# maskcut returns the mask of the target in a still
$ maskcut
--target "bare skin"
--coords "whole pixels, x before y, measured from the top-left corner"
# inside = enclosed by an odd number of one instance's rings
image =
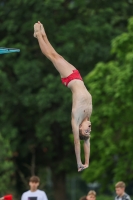
[[[38,189],[39,183],[40,182],[29,182],[30,190],[30,191],[34,192]]]
[[[91,127],[90,118],[92,111],[92,99],[90,94],[81,80],[80,80],[75,79],[70,82],[69,83],[67,87],[69,87],[72,93],[72,116],[71,123],[74,137],[74,141],[75,151],[77,163],[78,171],[82,171],[83,170],[89,166],[90,148],[90,137],[86,140],[84,140],[84,148],[85,160],[85,164],[82,164],[81,159],[80,152],[80,148],[79,129],[83,136],[90,136]],[[62,79],[72,74],[72,71],[76,69],[74,66],[69,63],[61,56],[57,53],[48,40],[48,39],[43,26],[40,22],[34,24],[34,37],[37,38],[40,48],[42,52],[53,64],[59,73]]]
[[[116,194],[121,197],[125,194],[125,188],[123,187],[116,187],[115,190],[116,190]]]

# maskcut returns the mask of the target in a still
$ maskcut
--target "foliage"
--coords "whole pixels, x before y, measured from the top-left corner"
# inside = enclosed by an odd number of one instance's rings
[[[14,171],[13,167],[14,167],[12,160],[11,161],[12,156],[11,147],[9,141],[2,137],[1,133],[0,135],[0,148],[1,146],[0,155],[0,192],[1,196],[2,196],[8,192],[11,191],[12,188],[11,183],[11,176],[13,176],[13,171]],[[12,183],[13,185],[13,182]]]
[[[98,195],[97,198],[97,200],[111,200],[115,197],[104,195]]]
[[[93,181],[98,180],[103,186],[107,188],[107,185],[113,184],[118,181],[122,180],[126,182],[130,182],[133,177],[133,159],[132,161],[133,153],[132,149],[133,139],[132,135],[133,129],[133,114],[132,116],[133,108],[132,104],[133,96],[133,55],[131,45],[133,48],[133,32],[131,31],[133,27],[133,18],[129,19],[128,32],[124,33],[117,37],[112,41],[112,52],[114,52],[116,56],[115,59],[107,63],[102,62],[97,64],[95,68],[90,74],[86,76],[86,82],[92,94],[93,98],[93,103],[94,109],[92,118],[93,130],[91,142],[92,146],[91,151],[91,162],[89,169],[84,172],[84,179],[89,181]]]
[[[45,167],[50,168],[53,176],[58,183],[59,177],[63,177],[61,180],[65,188],[65,177],[67,173],[72,173],[76,172],[76,163],[73,145],[71,139],[71,128],[70,124],[71,116],[71,92],[60,84],[60,79],[57,72],[49,61],[43,57],[39,49],[37,42],[33,37],[33,24],[39,20],[44,24],[50,41],[59,53],[80,70],[83,76],[90,72],[94,67],[97,62],[102,61],[104,62],[109,60],[114,56],[110,54],[110,43],[111,39],[126,30],[127,20],[132,14],[132,2],[123,0],[109,1],[100,0],[94,3],[94,1],[82,1],[78,0],[72,1],[60,0],[56,1],[44,0],[46,1],[24,0],[4,0],[0,2],[0,20],[1,24],[0,31],[0,38],[1,36],[0,46],[21,48],[21,54],[1,55],[0,66],[0,94],[1,98],[0,105],[1,112],[0,121],[1,135],[12,143],[11,148],[12,152],[16,152],[13,158],[16,168],[15,168],[17,184],[16,185],[16,190],[21,193],[25,188],[27,179],[30,175],[38,172]],[[105,63],[100,63],[96,69],[101,77],[103,68],[105,75],[106,71]],[[117,74],[118,68],[109,62],[109,68],[112,73],[112,65]],[[95,142],[92,135],[92,142],[94,146],[92,149],[92,155],[95,155]],[[95,89],[95,83],[90,83],[94,81],[89,81],[89,85],[91,90]],[[94,137],[97,129],[97,124],[94,128]],[[90,75],[90,79],[95,73],[95,69]],[[95,108],[101,109],[98,102]],[[60,190],[61,192],[65,194],[65,190]],[[101,85],[105,85],[104,79]],[[94,96],[94,106],[96,101]],[[92,118],[94,122],[98,120]],[[65,200],[65,195],[61,198]],[[96,111],[94,109],[94,117]],[[100,158],[100,154],[96,155]],[[93,162],[97,161],[97,157]],[[54,182],[54,186],[58,185]]]

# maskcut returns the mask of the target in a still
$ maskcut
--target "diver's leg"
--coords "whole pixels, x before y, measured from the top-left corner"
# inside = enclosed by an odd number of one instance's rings
[[[65,60],[62,56],[57,53],[48,40],[45,31],[43,35],[41,32],[41,25],[40,23],[36,23],[34,26],[34,35],[38,40],[40,48],[42,52],[54,65],[57,70],[60,74],[62,78],[69,76],[72,72],[72,70],[76,69],[76,68]]]

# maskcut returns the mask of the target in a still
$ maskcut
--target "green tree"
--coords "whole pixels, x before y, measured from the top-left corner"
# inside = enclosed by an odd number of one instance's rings
[[[11,185],[11,177],[15,176],[14,175],[14,171],[13,167],[14,167],[12,160],[12,154],[11,147],[9,141],[2,137],[1,133],[0,136],[0,149],[1,147],[0,154],[0,172],[1,176],[0,181],[0,195],[2,196],[13,189]]]
[[[133,17],[129,19],[128,31],[115,38],[112,42],[112,51],[115,55],[115,59],[107,63],[102,62],[97,64],[95,68],[90,74],[86,76],[86,82],[92,94],[93,98],[93,104],[94,108],[92,118],[92,127],[93,127],[91,143],[91,160],[89,169],[86,170],[83,175],[84,179],[90,181],[94,181],[98,180],[104,187],[104,189],[111,186],[107,183],[113,184],[118,181],[122,180],[128,183],[132,180],[133,176],[133,159],[132,161],[133,154],[132,147],[133,141],[132,133],[133,131],[133,114],[133,108],[132,104],[133,96],[133,54],[132,50],[133,46]]]
[[[65,182],[66,174],[76,172],[76,163],[71,136],[70,118],[71,106],[71,92],[61,85],[58,74],[50,62],[41,55],[37,42],[33,37],[33,24],[39,20],[44,23],[49,39],[58,52],[78,68],[83,76],[91,70],[99,60],[106,61],[111,58],[109,53],[110,49],[110,40],[125,30],[128,17],[132,14],[131,2],[120,1],[97,1],[94,5],[94,1],[68,1],[64,0],[54,1],[47,0],[43,1],[27,0],[14,0],[4,1],[0,2],[0,18],[1,22],[0,33],[1,39],[0,46],[21,48],[21,54],[1,55],[0,66],[0,94],[1,98],[0,105],[1,112],[0,119],[0,125],[2,136],[12,142],[12,152],[16,152],[14,155],[14,160],[16,172],[16,179],[17,181],[16,188],[19,193],[23,191],[27,185],[27,177],[35,173],[39,173],[45,167],[51,168],[55,195],[55,199],[66,199]],[[25,185],[22,186],[22,180]]]

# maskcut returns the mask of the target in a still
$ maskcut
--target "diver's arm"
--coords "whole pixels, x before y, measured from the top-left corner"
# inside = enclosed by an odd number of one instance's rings
[[[90,149],[90,140],[88,137],[88,139],[84,141],[84,148],[85,162],[85,167],[86,169],[89,165]]]
[[[79,126],[76,122],[74,118],[72,116],[72,129],[74,137],[74,144],[76,157],[78,169],[78,171],[80,171],[84,169],[84,166],[81,161],[80,150],[80,146],[79,131]]]

